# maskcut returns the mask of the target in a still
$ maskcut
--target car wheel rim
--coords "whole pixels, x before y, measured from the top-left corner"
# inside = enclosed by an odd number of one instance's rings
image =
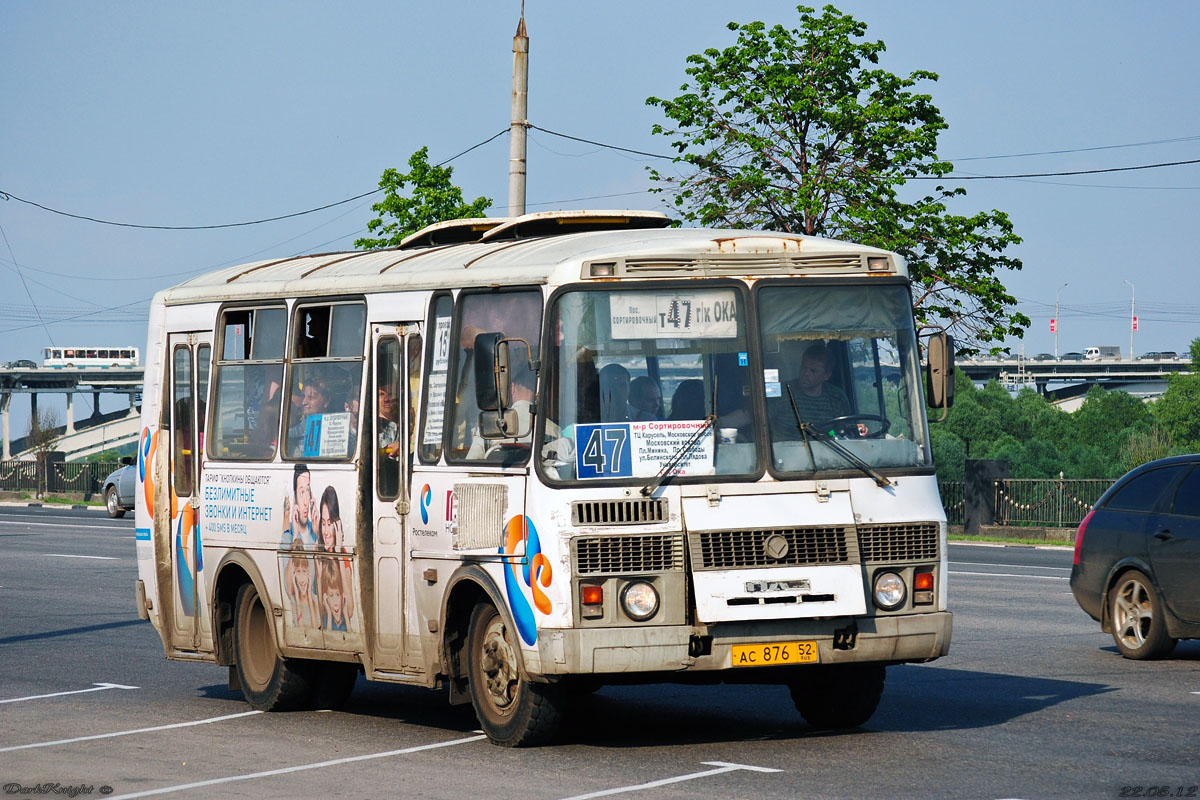
[[[506,629],[502,619],[498,616],[489,622],[484,634],[480,657],[480,667],[483,674],[487,699],[496,711],[502,714],[509,712],[516,699],[519,687],[519,674],[516,668],[516,655],[505,634]]]
[[[1114,608],[1114,623],[1120,640],[1127,648],[1135,650],[1141,648],[1145,643],[1153,618],[1153,608],[1149,590],[1140,581],[1130,580],[1121,586],[1117,593]]]
[[[117,498],[115,492],[110,490],[107,497],[107,504],[109,512],[117,512]]]

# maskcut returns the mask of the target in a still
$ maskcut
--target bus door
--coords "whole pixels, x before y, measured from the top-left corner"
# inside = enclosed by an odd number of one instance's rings
[[[367,426],[374,449],[373,469],[374,515],[373,537],[374,599],[363,597],[364,602],[372,602],[375,619],[374,662],[382,670],[405,668],[410,660],[405,658],[406,562],[406,524],[411,502],[411,467],[413,454],[415,413],[421,358],[421,333],[418,323],[373,325],[374,376],[371,399],[374,404],[373,426]]]
[[[170,333],[168,340],[170,359],[170,395],[169,420],[170,447],[169,466],[170,484],[164,498],[170,497],[163,507],[170,507],[170,547],[173,579],[171,644],[182,650],[211,649],[211,621],[205,610],[200,510],[200,475],[205,437],[205,418],[212,336],[210,332]]]

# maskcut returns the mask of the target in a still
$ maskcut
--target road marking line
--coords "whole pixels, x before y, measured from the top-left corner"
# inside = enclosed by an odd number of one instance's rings
[[[250,711],[187,722],[177,723],[102,734],[91,735],[53,741],[6,747],[0,747],[0,753],[27,749],[31,749],[92,740],[108,738],[194,726],[254,715],[263,714],[261,710]]]
[[[1024,568],[1048,570],[1068,571],[1072,568],[1065,568],[1034,565],[1019,565],[997,564],[989,562],[970,562],[950,561],[950,565],[989,566],[1020,566]]]
[[[960,571],[951,570],[948,574],[955,575],[989,576],[996,577],[1011,577],[1035,579],[1052,580],[1068,581],[1069,577],[1063,576],[1022,575],[1024,574],[982,572]]]
[[[95,683],[92,688],[59,692],[55,693],[0,700],[0,704],[11,703],[82,693],[94,692],[109,689],[117,689],[132,690],[139,689],[140,687],[116,684],[112,683]]]
[[[642,790],[725,773],[740,770],[770,773],[782,771],[780,770],[756,766],[714,761],[715,762],[700,762],[718,768],[640,784],[614,788],[581,795],[576,795],[562,800],[588,800],[592,798]]]
[[[67,527],[66,523],[24,522],[9,521],[0,515],[0,525],[25,527],[27,526],[50,527],[62,528]],[[127,530],[129,526],[123,525],[88,525],[81,528],[74,528],[75,531],[81,530],[85,532],[92,530]]]
[[[46,553],[42,556],[53,557],[76,558],[82,559],[105,560],[120,560],[118,557],[108,557],[84,555],[63,554],[51,553]]]
[[[165,787],[117,796],[111,796],[106,800],[126,800],[228,783],[286,774],[333,766],[401,755],[430,750],[484,740],[486,736],[479,735],[471,737],[377,753],[343,758],[265,771],[243,775],[239,775]]]

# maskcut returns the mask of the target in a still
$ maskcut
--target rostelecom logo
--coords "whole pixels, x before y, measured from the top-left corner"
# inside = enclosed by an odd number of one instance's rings
[[[428,524],[429,520],[429,515],[428,511],[432,496],[431,487],[426,483],[422,488],[420,495],[420,513],[423,524]]]

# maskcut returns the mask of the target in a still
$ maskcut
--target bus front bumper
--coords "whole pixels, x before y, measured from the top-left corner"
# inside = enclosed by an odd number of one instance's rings
[[[808,641],[815,645],[819,664],[870,662],[922,662],[935,659],[948,653],[952,626],[951,612],[933,612],[924,614],[828,619],[805,619],[758,622],[721,623],[708,626],[651,626],[579,629],[540,629],[534,658],[527,657],[526,666],[531,675],[622,674],[678,672],[710,672],[735,669],[739,674],[747,670],[732,666],[734,646]]]

